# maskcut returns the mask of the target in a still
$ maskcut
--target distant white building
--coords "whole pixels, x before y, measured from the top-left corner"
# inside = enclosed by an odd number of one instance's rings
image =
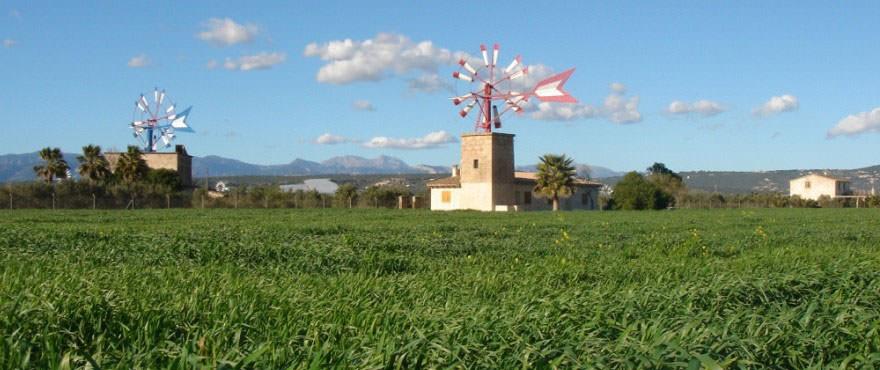
[[[303,184],[296,184],[280,185],[280,190],[287,192],[294,192],[298,190],[309,191],[315,190],[323,194],[331,194],[335,193],[339,186],[334,182],[327,178],[320,179],[305,179]]]
[[[514,171],[513,134],[493,133],[462,134],[461,149],[461,169],[453,165],[452,176],[431,181],[426,185],[430,188],[432,210],[447,210],[468,209],[490,211],[552,210],[552,204],[548,198],[533,193],[537,178],[535,173]],[[565,210],[580,209],[597,209],[599,190],[603,184],[581,179],[574,179],[572,196],[559,199],[559,208]]]
[[[802,198],[816,200],[821,196],[825,195],[831,198],[852,194],[848,180],[817,174],[811,174],[790,180],[790,196],[796,195]]]

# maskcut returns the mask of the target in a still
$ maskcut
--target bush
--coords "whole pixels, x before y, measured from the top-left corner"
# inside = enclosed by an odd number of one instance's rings
[[[654,209],[663,209],[668,207],[673,201],[672,196],[664,191],[656,184],[647,180],[640,174],[634,171],[626,174],[622,180],[615,186],[611,201],[613,202],[614,209],[631,210]]]

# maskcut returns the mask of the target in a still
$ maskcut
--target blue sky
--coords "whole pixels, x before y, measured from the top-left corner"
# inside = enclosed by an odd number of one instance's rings
[[[262,164],[286,163],[298,157],[318,161],[339,155],[393,155],[413,164],[449,165],[459,159],[458,135],[473,131],[474,120],[461,118],[447,97],[466,92],[469,85],[452,80],[459,54],[479,55],[479,44],[501,44],[499,65],[505,65],[519,53],[532,72],[525,83],[577,66],[565,87],[581,104],[530,105],[524,115],[505,117],[502,131],[516,134],[516,163],[531,164],[544,152],[564,153],[580,161],[622,170],[643,169],[657,160],[676,170],[759,170],[801,168],[856,168],[880,163],[880,35],[876,23],[880,2],[722,2],[686,1],[663,4],[592,2],[505,2],[483,7],[445,2],[239,2],[177,1],[128,2],[0,1],[0,154],[29,152],[51,145],[72,153],[88,143],[119,149],[136,143],[128,127],[138,95],[159,86],[180,105],[194,106],[189,122],[197,132],[176,137],[193,155],[219,155]]]

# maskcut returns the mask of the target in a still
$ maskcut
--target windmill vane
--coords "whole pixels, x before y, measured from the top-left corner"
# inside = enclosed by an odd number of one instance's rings
[[[191,107],[176,113],[176,103],[171,103],[164,90],[156,89],[151,93],[141,94],[135,103],[133,119],[129,126],[133,131],[134,137],[140,140],[143,145],[144,152],[155,152],[160,148],[166,148],[170,146],[175,137],[175,132],[194,132],[186,121],[190,113]]]
[[[524,92],[515,91],[511,89],[511,82],[521,78],[529,73],[528,68],[522,65],[522,59],[519,55],[509,63],[506,68],[496,70],[500,46],[496,43],[493,48],[491,62],[485,45],[480,45],[482,60],[471,61],[463,58],[459,60],[459,71],[453,73],[451,77],[469,83],[469,92],[463,95],[450,98],[455,106],[466,103],[459,113],[462,117],[466,117],[474,108],[478,108],[479,113],[476,118],[475,131],[491,132],[493,125],[496,129],[501,127],[501,116],[511,111],[521,115],[523,112],[522,104],[534,96],[538,101],[547,102],[577,103],[576,99],[561,88],[573,72],[574,68],[546,79],[536,84],[531,90]],[[504,101],[504,108],[500,110],[495,101]]]

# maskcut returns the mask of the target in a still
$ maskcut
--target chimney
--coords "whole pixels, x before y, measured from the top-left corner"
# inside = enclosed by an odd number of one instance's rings
[[[460,170],[457,164],[456,165],[452,165],[451,170],[452,175],[453,177],[457,177],[460,176]]]

